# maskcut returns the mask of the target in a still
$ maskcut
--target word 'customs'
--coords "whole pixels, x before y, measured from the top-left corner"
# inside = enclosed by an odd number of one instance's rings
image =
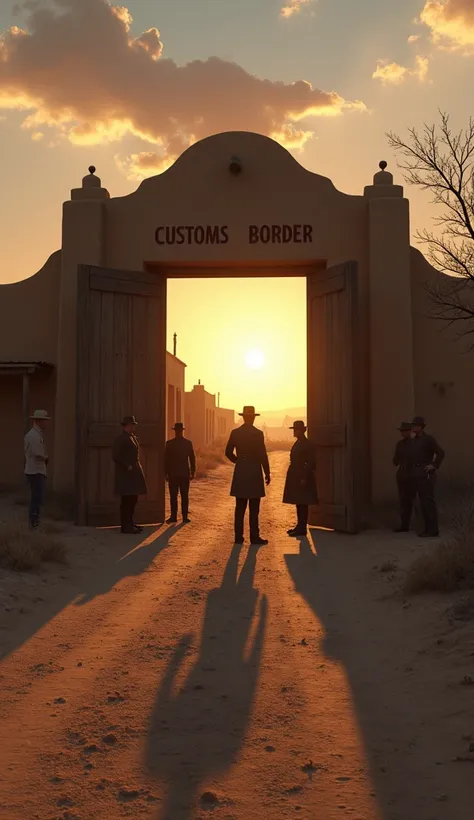
[[[228,225],[189,225],[179,226],[160,225],[155,229],[155,242],[160,245],[207,245],[228,244],[231,233]],[[313,242],[313,226],[306,224],[263,224],[261,225],[249,225],[247,229],[247,240],[249,244],[305,244]]]

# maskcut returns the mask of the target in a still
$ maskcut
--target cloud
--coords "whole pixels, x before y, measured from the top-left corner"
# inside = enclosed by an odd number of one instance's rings
[[[351,110],[365,110],[363,103],[346,101],[337,92],[320,90],[304,80],[288,83],[257,78],[236,64],[214,57],[181,65],[163,57],[163,46],[158,28],[153,27],[136,37],[131,34],[132,17],[125,6],[113,6],[106,0],[39,0],[22,7],[24,25],[10,27],[0,38],[0,108],[26,112],[23,127],[38,132],[48,125],[61,137],[77,145],[116,143],[131,135],[140,138],[159,156],[158,167],[171,161],[193,142],[210,134],[227,130],[250,130],[273,136],[290,147],[301,147],[312,135],[308,120],[318,116],[338,115]],[[141,166],[143,153],[129,157],[130,173]],[[307,127],[303,130],[297,125],[304,120]]]
[[[318,0],[288,0],[282,7],[280,11],[280,16],[287,18],[299,13],[310,6],[314,4]]]
[[[417,42],[421,39],[421,34],[413,34],[408,37],[408,42],[409,44],[413,44]]]
[[[136,181],[140,181],[152,175],[158,174],[164,172],[177,158],[169,155],[165,158],[154,152],[141,152],[131,154],[127,157],[123,158],[118,154],[114,157],[117,166],[128,179]]]
[[[421,83],[427,79],[429,64],[428,58],[418,55],[415,57],[415,67],[411,69],[394,62],[390,63],[384,60],[379,60],[376,68],[371,78],[380,80],[384,84],[399,84],[412,77],[418,79]]]
[[[474,53],[474,0],[427,0],[420,15],[420,21],[430,28],[433,42],[443,48],[451,50],[461,50],[467,53]]]

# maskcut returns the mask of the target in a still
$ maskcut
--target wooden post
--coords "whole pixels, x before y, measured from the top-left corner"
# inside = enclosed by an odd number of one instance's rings
[[[25,372],[22,377],[23,389],[22,393],[23,399],[23,412],[24,432],[25,436],[28,431],[29,427],[30,407],[30,377],[28,372]]]

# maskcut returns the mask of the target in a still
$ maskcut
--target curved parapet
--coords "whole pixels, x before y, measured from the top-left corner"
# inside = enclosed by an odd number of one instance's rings
[[[236,176],[241,174],[267,170],[274,174],[278,167],[278,173],[298,175],[300,180],[309,175],[327,189],[339,193],[330,179],[308,170],[302,166],[286,148],[272,138],[258,133],[242,131],[234,131],[215,134],[198,141],[185,150],[168,169],[161,173],[143,180],[135,193],[139,193],[141,189],[145,190],[156,182],[157,178],[162,179],[168,178],[172,180],[174,175],[184,174],[188,176],[195,174],[197,169],[202,173],[219,164],[222,156],[222,171]]]
[[[337,190],[330,179],[307,170],[283,147],[273,139],[259,134],[236,131],[213,135],[194,144],[185,151],[167,171],[143,181],[132,194],[108,200],[106,204],[106,264],[134,269],[142,267],[144,262],[206,261],[281,259],[286,260],[325,259],[331,264],[350,258],[362,259],[362,243],[366,228],[367,204],[364,197],[347,194]]]
[[[0,284],[0,361],[41,361],[55,364],[57,356],[58,315],[61,268],[61,251],[56,251],[49,258],[43,267],[35,274],[28,278],[15,283]]]

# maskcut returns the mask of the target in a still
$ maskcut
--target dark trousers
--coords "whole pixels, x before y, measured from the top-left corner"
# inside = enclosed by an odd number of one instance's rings
[[[413,508],[414,501],[416,496],[416,479],[404,473],[397,473],[397,482],[399,501],[401,527],[405,529],[409,529]]]
[[[296,505],[297,517],[297,530],[305,534],[307,530],[308,519],[309,513],[309,509],[308,505]]]
[[[420,501],[421,510],[424,522],[425,532],[435,536],[439,531],[437,507],[435,497],[436,473],[431,473],[424,476],[414,478],[416,493]]]
[[[138,499],[138,495],[126,495],[121,497],[120,512],[121,526],[122,532],[129,532],[133,531],[135,525],[133,519],[135,509]]]
[[[39,474],[27,475],[27,479],[30,489],[29,522],[30,526],[35,528],[39,525],[41,508],[44,498],[46,480],[46,476],[43,474],[37,473]]]
[[[171,518],[177,518],[178,512],[178,491],[181,497],[181,501],[182,515],[183,519],[188,518],[189,506],[189,494],[190,480],[188,476],[182,477],[169,476],[169,492],[170,496]]]
[[[253,542],[259,539],[259,520],[260,498],[253,498],[249,499],[243,498],[236,498],[235,515],[234,521],[235,537],[236,542],[243,540],[244,524],[244,519],[248,503],[249,509],[250,539]]]

